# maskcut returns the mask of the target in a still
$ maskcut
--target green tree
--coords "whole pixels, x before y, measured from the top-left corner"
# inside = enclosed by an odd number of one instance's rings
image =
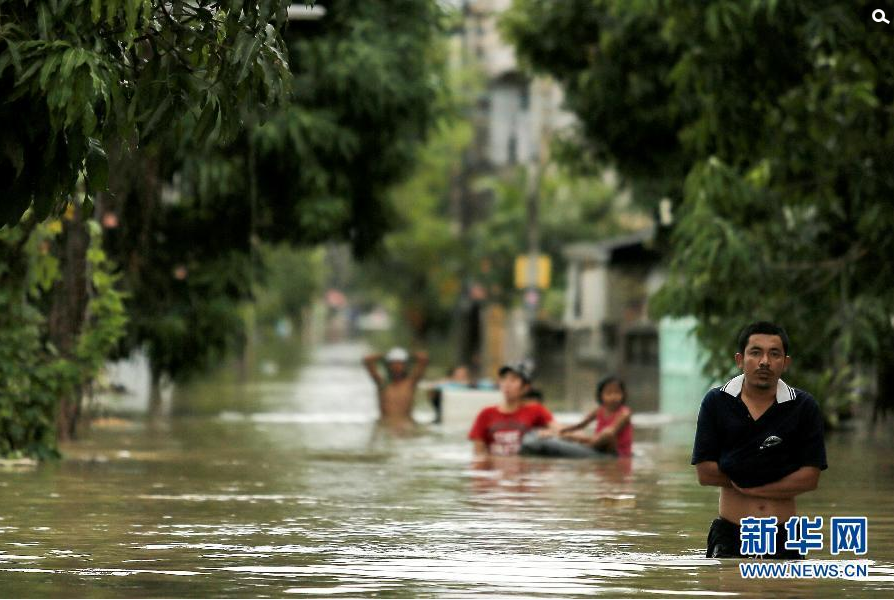
[[[401,316],[409,326],[412,336],[422,342],[431,331],[444,332],[448,329],[462,290],[461,275],[469,258],[468,250],[463,244],[460,229],[452,213],[451,202],[455,175],[460,167],[463,152],[471,141],[472,131],[470,124],[460,119],[443,120],[420,153],[414,174],[405,182],[393,190],[390,200],[394,210],[393,230],[385,235],[381,248],[362,262],[357,270],[357,288],[372,295],[397,301]]]
[[[548,316],[559,319],[564,308],[565,264],[563,248],[566,244],[603,238],[629,231],[631,222],[642,221],[638,212],[625,204],[625,200],[614,185],[599,177],[582,175],[560,165],[550,164],[544,169],[538,180],[537,194],[539,205],[540,252],[552,259],[552,282],[544,303]],[[476,280],[485,286],[491,299],[509,305],[519,302],[520,292],[515,288],[514,267],[516,257],[525,254],[528,248],[526,199],[530,191],[530,171],[520,167],[500,175],[479,179],[477,186],[492,191],[493,203],[490,216],[473,226],[472,260],[476,267]]]
[[[112,144],[127,149],[150,143],[162,133],[186,129],[196,137],[231,137],[239,128],[245,106],[271,103],[282,97],[288,69],[275,23],[284,15],[285,0],[238,1],[68,0],[0,0],[0,226],[0,252],[4,265],[0,278],[5,314],[14,318],[3,324],[4,377],[22,384],[0,391],[4,417],[10,419],[7,440],[0,453],[21,452],[43,456],[52,451],[44,426],[55,420],[59,437],[70,437],[77,421],[83,392],[121,331],[120,298],[114,290],[102,253],[97,225],[88,223],[93,214],[93,200],[101,200],[108,179],[107,150]],[[41,236],[45,218],[63,213],[69,211],[59,223],[58,241],[47,247],[58,262],[57,275],[47,289],[29,284],[36,265],[51,263],[34,260],[29,241]]]
[[[392,187],[413,172],[415,157],[442,108],[439,100],[445,84],[443,62],[437,43],[444,23],[444,12],[434,0],[381,0],[358,3],[345,0],[326,2],[327,15],[314,23],[293,25],[285,34],[294,77],[289,103],[268,116],[254,132],[247,149],[256,151],[258,198],[257,227],[261,238],[273,241],[283,240],[305,244],[334,239],[347,240],[359,256],[373,249],[393,224],[394,213],[388,198]]]
[[[287,66],[274,22],[283,16],[284,0],[264,0],[248,3],[238,0],[67,0],[0,0],[0,169],[0,225],[16,223],[27,208],[33,204],[38,221],[65,206],[81,172],[85,174],[89,193],[105,189],[108,171],[104,151],[109,140],[123,139],[139,144],[183,117],[195,119],[198,138],[217,128],[231,134],[238,129],[243,104],[267,102],[281,96]]]
[[[260,249],[263,271],[258,284],[254,289],[254,300],[253,305],[258,327],[273,329],[283,317],[295,323],[301,322],[305,312],[321,294],[323,287],[323,279],[325,272],[323,247],[305,248],[298,248],[285,244],[263,244]]]
[[[810,0],[774,0],[687,2],[681,0],[629,2],[598,0],[548,4],[517,0],[507,28],[519,44],[519,51],[539,69],[554,72],[569,87],[571,105],[584,120],[588,114],[615,114],[632,129],[631,140],[645,134],[642,113],[655,115],[654,131],[664,132],[669,143],[639,147],[639,161],[671,176],[668,189],[678,203],[668,281],[652,305],[658,314],[697,316],[697,335],[710,354],[708,369],[715,376],[728,373],[735,332],[746,322],[761,316],[784,324],[793,336],[795,357],[794,382],[815,392],[833,420],[841,406],[849,404],[863,366],[877,375],[878,398],[890,408],[894,381],[894,347],[891,318],[894,314],[893,215],[889,199],[894,191],[894,175],[887,167],[894,137],[890,113],[894,96],[894,41],[885,27],[871,22],[872,3],[840,4]],[[588,142],[601,149],[629,177],[638,177],[637,154],[615,137],[613,124],[584,130]],[[629,69],[617,86],[606,85],[590,98],[576,92],[603,73],[624,65]],[[567,20],[570,3],[584,8],[595,26],[588,31]],[[661,91],[660,95],[631,95],[633,89]]]
[[[565,93],[566,107],[576,115],[579,125],[577,132],[557,142],[556,158],[577,172],[601,171],[608,165],[615,167],[640,204],[652,209],[664,195],[678,196],[684,176],[693,157],[677,136],[693,110],[687,102],[667,102],[675,87],[668,76],[680,53],[679,45],[660,34],[666,22],[665,13],[658,1],[625,2],[621,0],[569,0],[561,2],[540,2],[536,0],[516,0],[500,21],[503,32],[514,44],[521,63],[536,72],[547,73],[560,82]]]
[[[57,430],[64,429],[67,436],[77,419],[80,403],[60,404],[60,399],[73,397],[92,381],[104,363],[106,357],[123,333],[125,320],[122,296],[115,288],[116,274],[101,247],[101,233],[97,223],[91,223],[87,231],[86,272],[88,295],[82,327],[68,348],[61,348],[52,343],[46,307],[52,300],[53,288],[67,276],[61,269],[60,250],[65,249],[65,232],[61,220],[54,220],[29,228],[28,233],[17,227],[0,229],[0,245],[4,260],[0,264],[0,279],[5,283],[0,288],[0,456],[26,456],[48,458],[56,455]]]
[[[437,113],[441,80],[440,59],[432,46],[441,27],[442,11],[433,0],[378,1],[360,3],[328,1],[323,19],[290,23],[283,34],[292,71],[284,102],[274,108],[244,111],[244,126],[233,138],[203,140],[188,121],[154,144],[143,146],[137,159],[128,153],[113,170],[113,197],[105,199],[103,208],[120,216],[120,227],[108,235],[107,248],[123,266],[125,287],[130,293],[128,312],[134,317],[121,353],[145,347],[155,376],[186,377],[242,346],[246,340],[238,307],[252,300],[253,280],[261,284],[267,271],[259,243],[310,246],[328,240],[347,240],[358,255],[372,251],[388,228],[395,224],[388,190],[411,172],[417,151]],[[312,281],[295,283],[314,291]]]

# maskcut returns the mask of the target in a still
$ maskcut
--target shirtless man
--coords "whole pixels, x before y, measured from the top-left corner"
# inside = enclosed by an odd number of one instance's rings
[[[408,364],[410,356],[404,348],[394,347],[386,355],[374,354],[366,356],[363,360],[364,365],[375,383],[377,388],[381,422],[386,425],[403,426],[415,424],[412,418],[412,407],[416,388],[423,375],[429,361],[427,353],[419,351],[414,354],[415,363],[411,371]],[[378,363],[384,359],[387,373],[387,381],[379,372]]]
[[[758,322],[745,327],[740,334],[735,361],[742,373],[722,386],[709,391],[701,404],[692,458],[700,485],[720,486],[719,517],[713,521],[708,536],[706,556],[710,558],[741,558],[740,519],[747,517],[777,517],[776,558],[798,558],[798,552],[785,550],[785,521],[796,514],[795,497],[817,487],[821,470],[827,468],[823,434],[823,419],[817,404],[809,393],[787,386],[780,378],[792,361],[788,353],[789,339],[783,328],[767,322]]]

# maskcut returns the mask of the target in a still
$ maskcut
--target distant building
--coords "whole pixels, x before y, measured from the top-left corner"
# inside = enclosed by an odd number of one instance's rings
[[[563,320],[565,329],[567,394],[581,404],[592,400],[595,383],[606,374],[617,374],[625,380],[631,407],[636,411],[657,411],[682,416],[696,415],[701,398],[709,386],[701,371],[701,354],[692,333],[694,319],[663,319],[659,322],[652,321],[648,312],[649,299],[666,280],[653,227],[636,233],[595,242],[569,244],[564,251],[568,264],[565,314]]]
[[[698,348],[690,334],[692,320],[653,322],[648,315],[648,301],[664,280],[654,228],[646,227],[635,214],[625,226],[644,227],[637,233],[598,242],[570,244],[564,249],[568,264],[566,309],[562,323],[537,322],[535,331],[539,371],[563,381],[555,390],[580,408],[591,402],[596,381],[607,373],[616,373],[625,378],[634,410],[694,414],[690,396],[700,399],[707,384],[700,374]],[[474,126],[474,141],[464,158],[462,171],[455,179],[453,210],[462,231],[489,213],[490,191],[472,189],[470,182],[477,176],[496,173],[519,166],[532,166],[546,159],[549,142],[555,133],[573,126],[575,118],[562,108],[564,98],[562,88],[550,78],[531,77],[520,69],[513,47],[501,38],[498,26],[500,15],[511,6],[512,0],[456,0],[463,17],[453,36],[454,59],[461,67],[474,69],[484,78],[470,118]],[[479,366],[484,373],[492,373],[505,358],[517,358],[527,334],[521,309],[508,310],[470,293],[474,286],[467,281],[462,307],[460,360]],[[661,225],[669,224],[662,214]]]
[[[658,327],[647,316],[648,299],[660,286],[665,277],[660,265],[660,255],[654,247],[654,228],[598,242],[577,243],[566,246],[564,253],[568,263],[566,309],[563,321],[566,328],[566,377],[568,395],[576,399],[591,399],[596,381],[607,374],[614,373],[625,379],[632,409],[643,411],[657,411],[659,404],[659,364]]]
[[[464,60],[478,69],[485,78],[483,95],[478,99],[476,126],[479,160],[488,168],[498,170],[508,166],[534,163],[546,149],[546,144],[552,133],[575,122],[572,114],[562,109],[563,95],[561,88],[551,79],[542,77],[530,78],[520,70],[513,47],[502,39],[498,27],[499,15],[511,6],[511,0],[467,0],[462,3],[463,26],[459,33],[464,51]]]
[[[550,138],[556,132],[574,123],[572,114],[562,109],[563,95],[561,88],[550,78],[530,77],[520,70],[513,46],[502,39],[498,26],[500,15],[511,6],[511,0],[465,0],[457,3],[461,10],[461,23],[452,36],[452,55],[455,67],[475,71],[482,79],[470,116],[474,129],[473,145],[464,153],[461,171],[454,176],[451,209],[461,232],[467,231],[475,222],[488,216],[492,205],[492,192],[487,189],[474,189],[473,182],[477,177],[496,174],[522,166],[531,167],[546,159]],[[460,307],[458,360],[480,368],[483,373],[491,373],[506,359],[523,346],[515,342],[514,327],[507,328],[505,321],[514,319],[502,307],[474,295],[475,282],[464,276],[463,285],[464,292]]]

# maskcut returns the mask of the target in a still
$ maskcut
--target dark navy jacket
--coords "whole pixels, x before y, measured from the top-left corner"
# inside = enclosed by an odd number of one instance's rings
[[[714,388],[707,393],[701,404],[691,464],[707,461],[717,461],[721,471],[740,487],[755,487],[779,480],[804,466],[814,466],[823,469],[827,469],[823,419],[817,403],[809,393],[789,386],[779,379],[776,400],[755,422],[740,396],[745,375],[740,375],[719,388]]]

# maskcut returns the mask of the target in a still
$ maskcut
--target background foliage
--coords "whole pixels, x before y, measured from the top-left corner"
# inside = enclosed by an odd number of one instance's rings
[[[237,130],[244,105],[272,101],[282,95],[287,66],[277,29],[271,25],[285,16],[286,0],[247,2],[240,0],[0,0],[0,179],[0,224],[14,224],[32,203],[39,221],[64,206],[76,185],[79,173],[85,174],[89,193],[105,189],[108,171],[105,158],[107,141],[124,138],[133,144],[142,143],[184,118],[195,122],[194,136],[201,138],[214,130],[229,136]]]
[[[283,102],[274,108],[247,104],[243,109],[243,127],[233,138],[200,135],[197,123],[186,122],[135,154],[130,152],[114,159],[113,194],[103,207],[121,216],[119,228],[108,236],[107,248],[125,267],[124,281],[131,298],[127,309],[133,320],[120,353],[146,348],[155,376],[186,377],[246,343],[240,305],[253,299],[252,291],[266,274],[264,243],[309,246],[325,241],[347,241],[358,255],[371,252],[395,219],[387,191],[412,171],[416,153],[437,113],[442,74],[440,57],[431,48],[441,26],[441,9],[431,0],[403,0],[399,2],[326,2],[326,15],[318,21],[292,21],[283,32],[291,73]],[[317,278],[295,283],[309,299]]]
[[[60,220],[52,220],[35,227],[29,235],[18,228],[0,228],[0,243],[5,259],[11,258],[10,252],[20,252],[24,259],[0,261],[0,457],[29,456],[45,459],[56,455],[56,418],[59,399],[90,383],[104,364],[106,357],[123,333],[125,320],[122,296],[115,288],[114,268],[101,248],[101,233],[95,222],[89,229],[90,243],[88,251],[90,297],[87,307],[87,320],[70,355],[63,355],[48,339],[47,320],[41,308],[55,284],[61,277],[59,253],[63,226]],[[9,271],[11,266],[24,265],[24,273],[14,274]]]
[[[679,206],[670,255],[670,277],[652,306],[657,314],[698,316],[698,337],[710,354],[708,369],[714,376],[729,372],[736,331],[748,321],[765,317],[787,326],[794,341],[793,383],[814,391],[832,419],[851,402],[861,371],[875,373],[879,401],[891,404],[894,279],[890,258],[894,249],[890,201],[894,188],[894,175],[887,167],[894,137],[890,115],[894,92],[894,42],[884,26],[871,22],[872,3],[843,4],[809,0],[773,0],[690,2],[674,0],[581,0],[552,4],[516,0],[505,27],[532,66],[553,73],[569,88],[569,104],[585,123],[584,138],[595,155],[613,163],[629,178],[651,177],[641,167],[670,182],[657,190],[669,193]]]

